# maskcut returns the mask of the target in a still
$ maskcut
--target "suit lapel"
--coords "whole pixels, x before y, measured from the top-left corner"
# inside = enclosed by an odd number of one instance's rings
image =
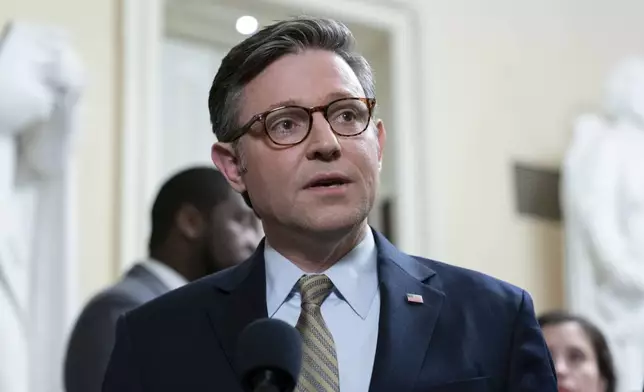
[[[214,297],[208,309],[208,315],[214,331],[228,360],[238,377],[235,361],[235,351],[238,336],[247,325],[255,320],[267,317],[266,302],[266,291],[264,259],[263,254],[264,248],[263,240],[251,258],[240,265],[220,273],[214,283]]]
[[[378,258],[381,306],[376,355],[369,392],[386,392],[398,390],[411,390],[425,359],[435,324],[436,324],[444,298],[444,293],[434,287],[436,280],[431,278],[436,274],[433,270],[411,257],[400,252],[381,235],[374,231],[378,252]],[[423,304],[408,301],[407,294],[415,294],[422,297]]]

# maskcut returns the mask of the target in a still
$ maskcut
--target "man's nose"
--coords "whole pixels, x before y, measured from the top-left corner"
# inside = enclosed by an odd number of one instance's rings
[[[564,359],[554,359],[555,365],[555,370],[558,377],[564,376],[568,374],[569,370],[569,367],[566,360]]]
[[[310,138],[308,145],[307,156],[308,160],[317,160],[330,161],[339,158],[341,153],[341,149],[338,137],[333,131],[329,123],[322,113],[315,113],[312,117],[311,131]]]

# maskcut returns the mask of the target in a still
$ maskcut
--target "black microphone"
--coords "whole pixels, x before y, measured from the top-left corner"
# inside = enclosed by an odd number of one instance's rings
[[[293,392],[300,372],[302,359],[302,343],[300,334],[297,330],[285,322],[275,319],[261,319],[253,322],[243,329],[239,337],[236,352],[236,363],[240,373],[242,386],[248,392]]]

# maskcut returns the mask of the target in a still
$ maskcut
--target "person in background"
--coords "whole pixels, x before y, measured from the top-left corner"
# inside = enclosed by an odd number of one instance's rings
[[[116,320],[120,315],[185,284],[236,264],[251,256],[262,236],[259,220],[238,193],[234,192],[220,172],[213,168],[195,167],[177,173],[162,186],[153,205],[151,216],[151,234],[149,242],[149,258],[134,265],[119,282],[96,295],[83,310],[72,332],[64,365],[64,381],[67,392],[100,392],[105,370],[114,344]]]
[[[585,318],[562,311],[554,311],[541,315],[538,319],[548,346],[554,361],[559,388],[559,392],[616,392],[616,376],[611,353],[606,339],[600,330]]]

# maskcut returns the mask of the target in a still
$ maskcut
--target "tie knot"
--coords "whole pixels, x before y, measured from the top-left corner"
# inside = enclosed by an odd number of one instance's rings
[[[334,286],[331,280],[325,275],[321,274],[319,275],[314,275],[302,276],[297,283],[302,299],[302,304],[312,304],[320,306],[325,299],[327,298]]]

